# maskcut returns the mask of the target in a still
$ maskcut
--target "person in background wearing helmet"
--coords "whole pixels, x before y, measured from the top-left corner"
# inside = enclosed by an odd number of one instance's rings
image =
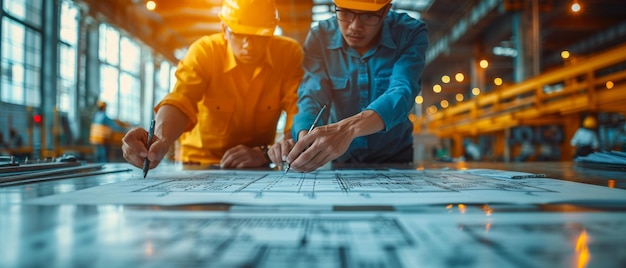
[[[224,0],[219,16],[222,22],[222,32],[202,37],[191,45],[187,54],[180,62],[176,71],[177,81],[173,90],[154,108],[156,124],[153,141],[148,151],[146,144],[148,134],[145,129],[138,128],[130,130],[123,139],[122,149],[126,160],[137,167],[142,167],[145,156],[150,160],[150,168],[156,167],[176,140],[180,138],[182,162],[207,166],[219,165],[223,168],[248,168],[267,167],[270,163],[267,157],[267,146],[274,143],[278,121],[282,111],[286,111],[285,137],[289,138],[292,119],[297,111],[297,87],[303,76],[302,63],[303,55],[302,48],[295,40],[273,35],[278,21],[274,0]]]
[[[428,44],[428,33],[424,22],[389,10],[392,5],[390,0],[335,0],[336,16],[321,22],[310,30],[304,46],[305,56],[304,63],[305,75],[298,91],[298,113],[294,119],[293,136],[297,141],[289,140],[275,144],[270,150],[269,155],[274,164],[290,163],[291,169],[303,172],[312,171],[333,160],[337,163],[411,163],[413,158],[412,124],[407,117],[421,88],[421,77],[425,62],[425,54]],[[323,105],[329,107],[322,116],[322,124],[308,133],[309,128]]]
[[[90,143],[95,146],[94,157],[94,162],[102,163],[107,161],[107,157],[110,145],[111,137],[114,131],[119,132],[124,132],[127,130],[120,126],[106,114],[106,110],[107,106],[106,102],[98,101],[97,103],[98,109],[95,114],[90,129]]]
[[[599,149],[599,141],[595,130],[597,127],[597,122],[594,116],[588,115],[583,121],[582,127],[577,130],[574,135],[570,142],[571,146],[575,146],[575,153],[574,158],[581,156],[586,156]]]

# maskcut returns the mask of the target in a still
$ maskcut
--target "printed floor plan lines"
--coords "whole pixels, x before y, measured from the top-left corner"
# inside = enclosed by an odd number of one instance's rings
[[[474,174],[469,170],[463,171],[441,170],[333,170],[304,173],[292,172],[286,175],[280,171],[237,171],[210,170],[206,171],[151,172],[151,179],[131,179],[72,192],[39,198],[28,202],[38,204],[58,204],[67,203],[90,204],[155,204],[168,205],[217,203],[259,205],[289,204],[294,205],[396,205],[454,203],[507,203],[538,204],[559,202],[571,200],[623,202],[623,190],[546,178],[537,178],[507,179],[496,176]],[[482,170],[481,174],[491,174]]]

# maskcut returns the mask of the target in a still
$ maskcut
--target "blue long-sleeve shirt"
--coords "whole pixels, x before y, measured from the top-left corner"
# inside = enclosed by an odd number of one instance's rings
[[[293,136],[297,139],[297,133],[309,129],[321,107],[326,104],[330,107],[329,112],[325,112],[321,124],[334,123],[366,110],[373,110],[384,120],[385,128],[382,132],[354,139],[347,151],[338,161],[343,162],[386,162],[398,153],[412,145],[412,124],[408,119],[408,114],[413,106],[414,101],[421,89],[421,77],[425,62],[425,54],[428,44],[427,26],[422,21],[414,19],[405,14],[400,14],[390,11],[383,23],[379,41],[362,56],[344,41],[336,18],[332,18],[321,22],[309,32],[304,45],[305,58],[303,64],[305,74],[298,90],[298,114],[294,117]]]

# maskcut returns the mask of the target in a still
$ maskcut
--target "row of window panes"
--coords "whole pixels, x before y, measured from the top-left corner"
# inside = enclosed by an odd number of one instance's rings
[[[44,0],[2,0],[3,7],[3,11],[17,19],[29,24],[37,28],[41,27],[42,2]]]
[[[40,85],[41,63],[41,57],[39,53],[41,50],[41,38],[40,33],[27,27],[22,24],[7,17],[2,17],[2,85],[0,88],[0,100],[9,103],[22,104],[30,106],[39,106],[41,103],[41,96],[39,93]]]
[[[41,105],[41,75],[41,33],[25,26],[20,20],[33,26],[41,26],[42,0],[3,0],[3,7],[6,12],[20,21],[16,21],[8,17],[2,17],[2,69],[0,91],[0,100],[5,102],[38,107]],[[116,104],[109,106],[109,113],[115,115],[124,121],[137,122],[141,119],[136,111],[137,103],[141,102],[141,90],[139,77],[140,71],[140,58],[141,50],[140,46],[127,37],[121,36],[116,29],[103,24],[100,28],[100,58],[103,63],[101,77],[101,99]],[[79,10],[72,1],[63,0],[61,4],[61,20],[59,34],[60,41],[59,48],[58,107],[60,111],[68,111],[71,107],[71,100],[77,80],[76,73]],[[161,99],[172,89],[174,81],[174,70],[167,62],[163,62],[161,68],[155,70],[158,74],[155,96],[156,101]],[[117,100],[122,100],[119,104],[119,112]]]

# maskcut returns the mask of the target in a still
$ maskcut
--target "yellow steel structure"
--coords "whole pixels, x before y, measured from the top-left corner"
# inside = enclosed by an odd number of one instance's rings
[[[626,44],[593,56],[574,59],[558,69],[546,72],[538,76],[517,84],[501,86],[492,91],[439,111],[433,114],[424,115],[416,119],[414,132],[419,133],[427,131],[441,138],[451,138],[454,142],[452,150],[453,156],[461,156],[463,151],[462,144],[463,138],[487,134],[495,135],[494,154],[500,155],[504,154],[509,129],[518,126],[538,126],[550,124],[563,124],[565,140],[561,148],[563,160],[571,158],[573,152],[569,145],[569,141],[580,124],[581,113],[613,112],[626,114]]]

